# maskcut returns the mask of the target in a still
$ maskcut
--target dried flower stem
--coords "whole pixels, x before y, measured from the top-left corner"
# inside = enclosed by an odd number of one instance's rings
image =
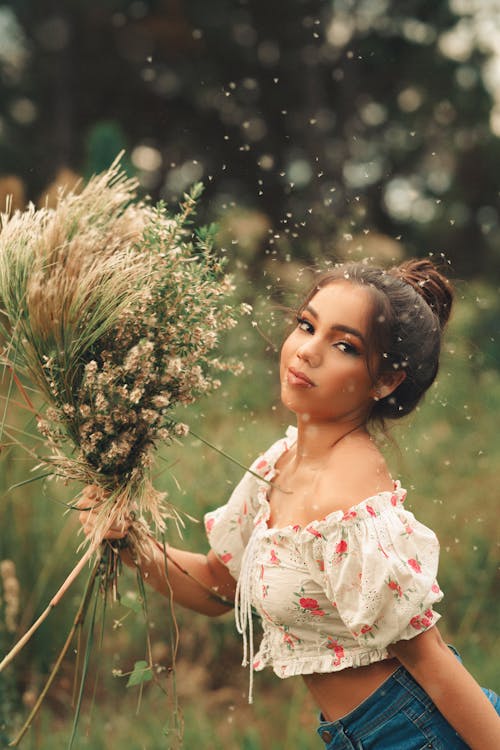
[[[82,570],[95,551],[94,547],[89,547],[78,563],[73,569],[52,599],[47,607],[24,635],[7,654],[0,663],[0,673],[13,660],[31,638],[32,636],[54,608],[60,601],[65,593]]]
[[[13,747],[17,746],[24,736],[38,712],[49,689],[53,681],[70,646],[77,629],[83,622],[95,581],[99,570],[100,560],[98,560],[93,569],[79,608],[76,614],[71,628],[50,674],[31,711],[21,729],[13,741],[9,743],[9,747]]]
[[[218,447],[214,444],[198,434],[189,427],[189,433],[198,440],[217,452],[222,456],[252,475],[270,486],[278,489],[285,494],[291,494],[291,490],[286,490],[278,485],[274,482],[266,479]]]
[[[154,541],[158,547],[163,553],[165,558],[165,568],[168,569],[167,562],[170,563],[182,573],[192,580],[208,593],[211,598],[228,607],[233,608],[234,606],[234,602],[220,594],[212,588],[206,585],[195,576],[193,575],[179,563],[169,554],[165,543],[155,539]],[[171,586],[167,578],[167,584],[171,593]]]

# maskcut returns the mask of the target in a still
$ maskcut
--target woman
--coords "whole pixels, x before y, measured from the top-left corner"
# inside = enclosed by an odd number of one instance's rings
[[[244,662],[250,661],[250,673],[270,665],[280,677],[302,675],[322,714],[318,732],[328,748],[418,749],[426,747],[489,750],[500,746],[500,702],[496,694],[481,689],[440,637],[433,605],[443,597],[437,583],[438,543],[434,534],[404,509],[405,491],[393,481],[367,426],[410,413],[433,382],[437,372],[442,333],[452,306],[452,287],[430,261],[416,259],[387,272],[361,263],[338,267],[319,278],[299,309],[296,325],[281,349],[281,399],[297,417],[297,425],[253,463],[226,504],[204,517],[211,548],[207,556],[169,548],[169,577],[166,581],[163,548],[152,539],[150,559],[132,560],[126,548],[120,553],[128,566],[138,565],[145,580],[166,596],[171,588],[177,603],[210,616],[227,611],[226,600],[234,601],[237,627],[244,637]],[[260,615],[264,636],[256,654],[253,643],[252,605]],[[92,529],[92,513],[82,512],[81,519],[88,534]],[[110,528],[108,538],[123,538],[127,528]],[[92,504],[94,495],[88,490],[81,505]]]

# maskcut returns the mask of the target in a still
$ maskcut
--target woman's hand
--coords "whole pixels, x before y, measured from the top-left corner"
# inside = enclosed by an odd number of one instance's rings
[[[119,521],[112,515],[106,524],[102,525],[102,518],[99,519],[99,509],[108,495],[105,491],[94,485],[89,485],[84,489],[81,497],[77,503],[77,507],[80,509],[79,520],[83,528],[85,535],[90,538],[95,538],[97,526],[101,526],[101,532],[99,533],[100,541],[107,539],[121,539],[126,536],[132,523],[133,519],[129,516]]]
[[[150,536],[148,554],[133,555],[127,547],[119,550],[120,558],[125,565],[139,571],[144,580],[156,590],[166,597],[174,597],[175,602],[192,610],[211,616],[221,615],[232,609],[236,587],[236,583],[225,566],[211,550],[207,556],[165,546]],[[109,496],[100,488],[89,484],[84,490],[77,504],[80,510],[79,519],[85,533],[91,540],[91,545],[97,547],[101,541],[122,539],[126,536],[134,523],[134,519],[131,514],[117,518],[118,510],[103,522],[103,514],[98,513]],[[167,573],[166,558],[169,564]]]

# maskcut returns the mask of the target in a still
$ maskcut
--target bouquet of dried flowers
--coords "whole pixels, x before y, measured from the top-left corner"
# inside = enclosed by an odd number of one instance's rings
[[[22,389],[20,374],[39,390],[44,406],[36,412],[38,428],[49,451],[38,457],[47,474],[92,485],[100,489],[97,531],[79,568],[97,548],[107,526],[135,514],[128,541],[139,553],[151,523],[161,533],[168,517],[178,518],[178,510],[151,483],[151,469],[155,446],[186,434],[187,428],[172,417],[173,408],[188,403],[218,387],[220,370],[241,368],[240,364],[223,361],[215,354],[222,332],[236,325],[236,311],[227,299],[233,287],[224,270],[224,259],[213,253],[214,227],[193,230],[191,222],[203,186],[197,184],[184,198],[178,213],[170,216],[163,204],[154,207],[137,199],[137,182],[124,174],[117,160],[108,171],[94,177],[80,192],[61,193],[56,207],[6,214],[1,217],[0,248],[0,335],[3,339],[0,362],[10,369]]]
[[[165,517],[175,511],[151,485],[150,470],[154,445],[184,434],[188,428],[170,418],[174,406],[190,403],[220,385],[216,371],[241,368],[239,363],[223,362],[214,354],[221,332],[236,325],[235,311],[226,299],[232,288],[230,277],[223,273],[224,261],[213,253],[213,227],[193,231],[189,225],[202,187],[197,184],[185,197],[179,214],[170,217],[162,204],[153,208],[136,200],[137,185],[114,164],[108,171],[91,179],[81,193],[61,194],[56,208],[3,215],[0,237],[0,330],[5,342],[0,360],[15,372],[24,374],[40,391],[48,408],[37,417],[38,427],[52,451],[42,459],[53,475],[94,485],[105,491],[100,514],[104,525],[112,508],[116,522],[134,506],[149,515],[158,530],[165,528]]]

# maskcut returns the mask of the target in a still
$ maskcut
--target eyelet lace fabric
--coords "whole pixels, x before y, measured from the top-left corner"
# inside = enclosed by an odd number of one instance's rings
[[[262,479],[247,472],[226,504],[205,515],[205,524],[210,545],[237,581],[235,608],[236,627],[243,640],[243,664],[250,667],[250,702],[253,690],[253,672],[270,666],[279,677],[332,671],[369,664],[387,658],[389,644],[411,638],[435,624],[440,616],[432,607],[443,595],[436,580],[440,546],[434,533],[418,521],[404,506],[406,491],[396,481],[393,491],[379,493],[344,511],[336,511],[303,527],[269,528],[268,482],[273,479],[276,460],[295,442],[296,430],[290,427],[286,434],[250,466]],[[256,653],[253,630],[253,608],[258,613],[263,638]]]

